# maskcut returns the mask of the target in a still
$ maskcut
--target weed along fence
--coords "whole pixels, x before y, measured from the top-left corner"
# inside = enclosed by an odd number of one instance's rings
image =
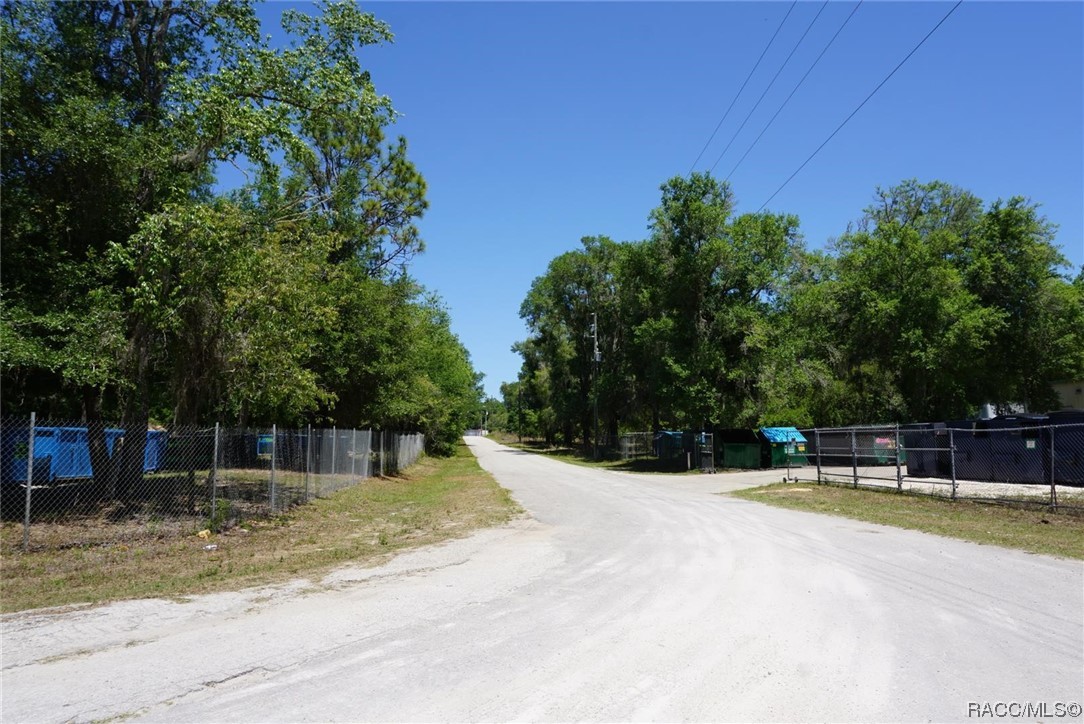
[[[220,529],[251,519],[269,518],[293,507],[375,477],[395,474],[417,461],[424,449],[423,434],[334,428],[278,429],[180,428],[131,434],[120,427],[37,420],[33,414],[27,418],[0,420],[0,491],[5,532],[21,523],[23,548],[92,546],[173,534],[180,535],[205,528]],[[8,534],[4,546],[11,548]]]
[[[807,441],[805,453],[788,456],[792,479],[801,481],[845,483],[857,487],[875,487],[965,499],[1028,503],[1084,510],[1084,413],[1053,414],[1042,417],[1009,417],[987,420],[872,427],[824,428],[801,430]]]

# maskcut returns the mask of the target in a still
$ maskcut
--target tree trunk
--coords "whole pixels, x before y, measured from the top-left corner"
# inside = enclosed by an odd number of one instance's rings
[[[116,498],[124,502],[131,502],[134,491],[139,488],[143,478],[149,416],[147,410],[130,415],[126,415],[123,421],[124,429],[124,443],[121,447],[119,457],[117,461],[118,469],[116,492]]]
[[[129,345],[132,388],[125,405],[122,423],[124,430],[124,443],[117,458],[117,475],[116,498],[124,502],[130,502],[133,490],[138,488],[143,478],[150,404],[150,333],[141,319],[137,323]]]
[[[84,416],[88,432],[88,444],[92,474],[89,499],[100,500],[112,497],[112,483],[114,479],[114,459],[110,456],[106,441],[105,431],[106,427],[101,415],[101,390],[87,386],[83,390]]]

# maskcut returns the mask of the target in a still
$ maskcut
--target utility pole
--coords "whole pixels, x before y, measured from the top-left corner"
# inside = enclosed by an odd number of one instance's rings
[[[597,314],[592,312],[591,334],[593,342],[593,366],[592,387],[594,407],[594,434],[593,438],[594,446],[594,459],[599,460],[599,449],[598,445],[599,431],[598,402],[598,391],[597,387],[598,367],[601,357],[598,345],[598,335]]]

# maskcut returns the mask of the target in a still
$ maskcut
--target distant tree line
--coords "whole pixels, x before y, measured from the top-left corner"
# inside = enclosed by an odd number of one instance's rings
[[[322,3],[316,16],[285,8],[281,21],[290,43],[271,48],[250,1],[24,2],[13,0],[0,7],[2,58],[2,298],[0,328],[4,412],[117,423],[142,430],[152,421],[176,424],[300,425],[305,422],[422,431],[433,452],[448,453],[481,404],[480,381],[440,302],[406,275],[407,263],[424,248],[415,223],[427,207],[425,182],[407,155],[406,140],[384,138],[395,114],[388,98],[378,93],[358,57],[369,46],[391,40],[390,28],[348,1]],[[236,191],[220,192],[215,183],[221,170],[231,164],[246,171],[248,182]],[[119,464],[137,474],[143,457],[142,445],[128,445]],[[103,454],[104,440],[91,439],[92,454]]]
[[[806,249],[793,214],[735,214],[732,188],[708,175],[694,174],[665,182],[660,205],[650,215],[650,237],[621,244],[603,236],[584,237],[581,248],[558,256],[534,282],[520,309],[531,335],[513,348],[524,358],[518,379],[501,387],[511,429],[568,444],[593,440],[596,400],[603,437],[630,430],[727,428],[782,424],[803,426],[944,420],[975,414],[981,404],[1026,403],[1032,410],[1057,407],[1051,382],[1084,376],[1084,270],[1072,278],[1055,242],[1055,229],[1038,211],[1038,205],[1019,197],[987,204],[967,191],[942,182],[908,182],[878,191],[863,215],[823,251]],[[601,362],[593,361],[592,314],[597,314]]]

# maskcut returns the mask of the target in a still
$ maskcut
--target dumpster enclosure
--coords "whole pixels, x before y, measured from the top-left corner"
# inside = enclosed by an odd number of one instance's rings
[[[804,434],[794,427],[767,427],[758,429],[732,429],[716,430],[715,435],[717,447],[723,467],[742,469],[763,469],[793,465],[800,466],[808,464],[808,441]]]

